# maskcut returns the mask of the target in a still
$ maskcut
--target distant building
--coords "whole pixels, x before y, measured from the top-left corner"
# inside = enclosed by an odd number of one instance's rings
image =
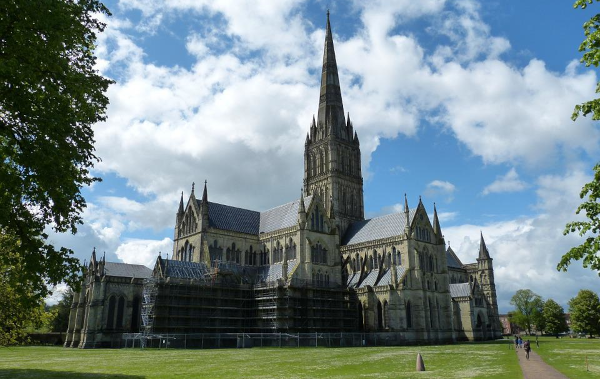
[[[98,261],[94,253],[81,292],[75,296],[65,346],[78,347],[113,346],[123,332],[143,330],[147,333],[358,332],[387,333],[394,338],[391,343],[439,342],[461,340],[480,340],[498,338],[502,333],[498,312],[492,261],[482,235],[476,263],[462,264],[451,248],[446,248],[435,204],[431,221],[421,200],[412,210],[405,195],[403,212],[365,220],[359,137],[344,112],[332,35],[328,14],[317,119],[313,118],[306,137],[304,157],[304,188],[298,199],[275,208],[261,212],[210,202],[206,183],[200,200],[195,197],[194,187],[185,205],[182,195],[176,217],[172,259],[158,258],[152,271],[137,266]],[[247,190],[277,190],[267,187]]]

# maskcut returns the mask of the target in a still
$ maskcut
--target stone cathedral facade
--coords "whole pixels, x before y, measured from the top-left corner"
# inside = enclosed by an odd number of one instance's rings
[[[206,182],[200,199],[193,190],[185,203],[182,195],[176,217],[172,259],[158,258],[153,270],[138,266],[97,260],[94,252],[81,291],[74,298],[65,346],[78,347],[111,346],[124,332],[182,333],[251,332],[367,332],[393,335],[392,344],[492,339],[501,336],[492,261],[482,235],[477,262],[463,264],[445,242],[435,206],[431,219],[421,201],[411,208],[405,195],[403,212],[365,220],[359,139],[351,121],[344,111],[331,29],[328,13],[318,112],[310,123],[304,150],[304,186],[299,198],[289,203],[261,212],[210,202]]]

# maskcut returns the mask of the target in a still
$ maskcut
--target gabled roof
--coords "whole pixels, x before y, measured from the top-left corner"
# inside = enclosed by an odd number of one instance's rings
[[[260,233],[268,233],[277,230],[290,227],[296,224],[298,217],[298,210],[300,202],[299,199],[262,212],[259,212],[212,202],[208,202],[209,223],[211,227],[218,229],[256,235]],[[304,197],[305,204],[310,204],[312,196]],[[202,200],[197,200],[198,206],[202,204]]]
[[[152,276],[152,270],[143,265],[121,263],[111,262],[105,262],[104,267],[104,274],[108,276],[122,277],[135,278],[148,278]]]
[[[290,227],[296,225],[298,218],[298,212],[300,203],[299,199],[292,202],[285,204],[279,206],[260,213],[260,220],[259,233],[268,233],[277,230]],[[310,206],[310,202],[313,196],[304,197],[304,203],[306,207]]]
[[[447,263],[447,267],[454,268],[463,268],[463,264],[462,263],[451,248],[449,246],[446,252]]]
[[[402,235],[406,224],[406,218],[405,213],[401,212],[377,217],[371,219],[352,223],[348,228],[342,240],[342,245],[349,245],[386,238]],[[409,209],[409,222],[412,223],[417,209]]]
[[[451,284],[449,285],[450,293],[452,298],[461,297],[470,297],[471,295],[471,287],[469,283],[460,283],[456,284]]]
[[[208,202],[209,223],[210,227],[218,229],[256,235],[259,233],[260,213],[255,211],[234,207],[212,202]],[[197,200],[199,208],[202,204],[202,200]]]

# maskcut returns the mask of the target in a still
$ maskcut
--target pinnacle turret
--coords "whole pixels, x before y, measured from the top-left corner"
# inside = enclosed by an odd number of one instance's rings
[[[435,203],[434,204],[434,212],[433,227],[433,231],[435,235],[439,238],[441,238],[442,237],[440,224]]]
[[[178,211],[178,215],[180,215],[184,213],[183,195],[183,192],[182,190]]]
[[[482,232],[479,233],[481,233],[480,238],[479,258],[480,259],[490,259],[490,257],[489,252],[487,248],[483,237]]]
[[[208,204],[207,187],[207,180],[205,180],[203,192],[202,199],[202,203],[204,204]]]

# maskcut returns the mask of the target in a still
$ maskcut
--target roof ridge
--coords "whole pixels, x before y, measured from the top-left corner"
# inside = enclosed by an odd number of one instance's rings
[[[209,205],[212,204],[218,205],[231,208],[238,209],[246,211],[258,213],[260,214],[262,212],[244,208],[238,207],[220,203],[209,201]],[[197,202],[201,203],[202,202],[201,200],[197,200]]]
[[[299,202],[299,199],[298,199],[291,201],[268,209],[267,209],[263,211],[259,211],[260,214],[273,210],[289,205]],[[312,198],[312,195],[308,196],[304,196],[304,199]]]

